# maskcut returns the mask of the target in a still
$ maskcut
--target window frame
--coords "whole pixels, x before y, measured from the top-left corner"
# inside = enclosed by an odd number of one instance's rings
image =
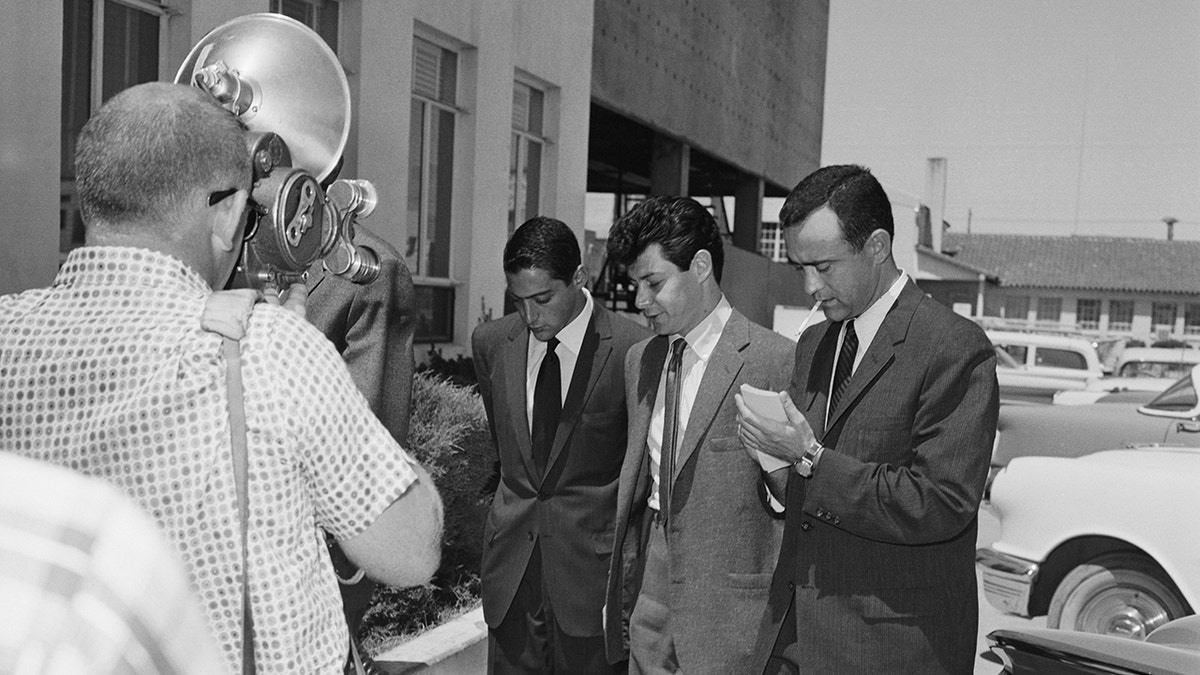
[[[551,142],[546,132],[547,108],[551,97],[547,87],[519,74],[513,80],[513,114],[516,114],[516,91],[519,86],[530,90],[530,101],[534,101],[536,93],[539,101],[538,114],[540,130],[529,129],[528,118],[532,117],[533,105],[528,106],[526,128],[519,128],[514,120],[511,130],[510,150],[508,234],[512,234],[518,226],[530,218],[544,212],[543,204],[547,172],[547,149]],[[517,195],[518,179],[528,173],[530,152],[529,147],[537,145],[538,167],[536,181],[532,186],[536,193],[531,213],[528,206],[530,183],[526,180],[524,194]]]

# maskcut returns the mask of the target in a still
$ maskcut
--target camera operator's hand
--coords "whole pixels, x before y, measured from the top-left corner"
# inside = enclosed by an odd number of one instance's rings
[[[293,312],[302,318],[306,318],[306,303],[308,296],[308,288],[302,283],[298,282],[290,285],[287,290],[281,292],[274,286],[269,284],[264,288],[263,297],[267,303],[283,307]]]

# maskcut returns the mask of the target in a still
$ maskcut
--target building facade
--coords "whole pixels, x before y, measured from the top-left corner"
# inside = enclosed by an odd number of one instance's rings
[[[0,34],[5,91],[20,92],[0,99],[0,195],[7,207],[0,219],[0,294],[49,284],[66,252],[84,242],[74,194],[73,142],[86,119],[108,97],[129,86],[149,80],[172,80],[193,45],[213,28],[239,16],[259,12],[280,12],[310,25],[332,47],[349,81],[353,116],[340,177],[370,179],[380,195],[377,209],[362,222],[402,251],[413,274],[420,302],[418,340],[461,354],[476,323],[504,313],[504,283],[499,252],[513,228],[535,213],[560,218],[583,236],[586,192],[621,195],[688,194],[722,207],[731,196],[732,213],[718,213],[738,247],[756,252],[764,195],[780,195],[819,163],[828,3],[720,0],[437,0],[391,3],[356,0],[54,0],[13,4]],[[773,300],[802,302],[790,288]]]

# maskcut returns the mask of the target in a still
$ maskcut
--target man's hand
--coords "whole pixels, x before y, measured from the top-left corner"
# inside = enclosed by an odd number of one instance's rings
[[[788,420],[784,423],[756,415],[745,403],[740,393],[735,394],[735,401],[739,410],[738,421],[739,437],[746,452],[758,462],[757,452],[768,454],[792,464],[799,462],[806,450],[816,438],[813,431],[801,412],[797,408],[785,391],[780,397]]]
[[[263,298],[266,303],[284,307],[302,318],[306,318],[306,303],[308,295],[308,289],[303,283],[298,282],[290,285],[287,290],[281,292],[274,286],[268,283],[263,293]]]

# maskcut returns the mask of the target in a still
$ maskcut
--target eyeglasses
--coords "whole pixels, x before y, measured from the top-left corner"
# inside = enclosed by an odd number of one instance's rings
[[[214,206],[220,202],[236,193],[240,189],[236,187],[232,187],[227,189],[213,192],[208,196],[208,206]]]

